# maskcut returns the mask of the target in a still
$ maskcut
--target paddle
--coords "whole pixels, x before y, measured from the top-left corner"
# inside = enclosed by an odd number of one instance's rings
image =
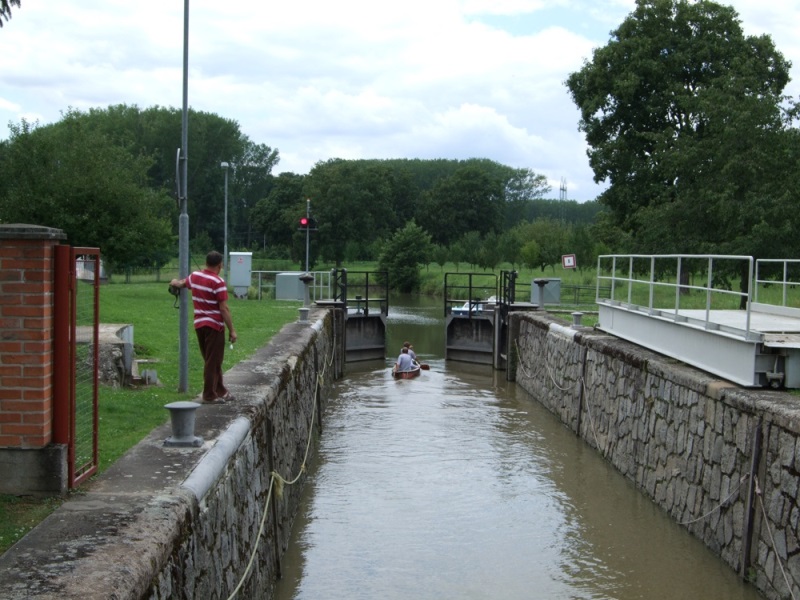
[[[420,366],[421,370],[430,370],[430,365],[426,363],[418,363]]]

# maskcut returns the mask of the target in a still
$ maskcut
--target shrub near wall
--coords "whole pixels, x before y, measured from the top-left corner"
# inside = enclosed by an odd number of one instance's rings
[[[742,388],[632,344],[593,330],[568,328],[545,313],[514,314],[511,328],[514,347],[510,354],[516,361],[510,370],[518,383],[598,451],[649,497],[736,570],[744,574],[769,598],[800,597],[800,543],[798,539],[800,471],[800,400],[788,393]]]

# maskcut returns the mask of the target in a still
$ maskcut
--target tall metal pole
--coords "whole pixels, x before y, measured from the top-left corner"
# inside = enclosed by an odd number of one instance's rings
[[[179,279],[186,278],[189,274],[189,221],[187,208],[188,200],[188,66],[189,40],[189,0],[184,0],[184,37],[183,60],[183,101],[181,146],[182,150],[181,165],[181,180],[179,230]],[[184,287],[181,292],[179,308],[179,377],[178,392],[188,392],[188,341],[189,291]]]
[[[310,218],[310,198],[307,198],[307,212],[306,216],[308,225],[306,228],[306,256],[305,271],[307,275],[309,272],[309,245],[310,227],[311,223]]]
[[[221,165],[225,172],[224,185],[224,237],[223,260],[223,266],[226,279],[230,278],[228,270],[229,266],[228,255],[228,176],[229,162],[222,162]]]

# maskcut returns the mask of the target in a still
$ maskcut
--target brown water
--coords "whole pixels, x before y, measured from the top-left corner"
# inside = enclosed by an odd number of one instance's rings
[[[310,475],[275,599],[523,599],[538,598],[601,599],[757,599],[757,593],[693,537],[678,526],[533,399],[487,367],[443,361],[442,311],[437,304],[392,308],[389,323],[389,347],[398,348],[407,337],[431,369],[415,380],[392,380],[387,363],[350,365],[327,409],[318,454]]]

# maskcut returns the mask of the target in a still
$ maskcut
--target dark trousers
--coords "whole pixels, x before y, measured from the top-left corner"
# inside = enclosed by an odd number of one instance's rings
[[[202,397],[204,401],[211,401],[225,396],[228,392],[223,383],[222,364],[224,358],[225,340],[225,329],[219,331],[210,327],[203,327],[195,329],[201,353],[204,360],[204,384]]]

